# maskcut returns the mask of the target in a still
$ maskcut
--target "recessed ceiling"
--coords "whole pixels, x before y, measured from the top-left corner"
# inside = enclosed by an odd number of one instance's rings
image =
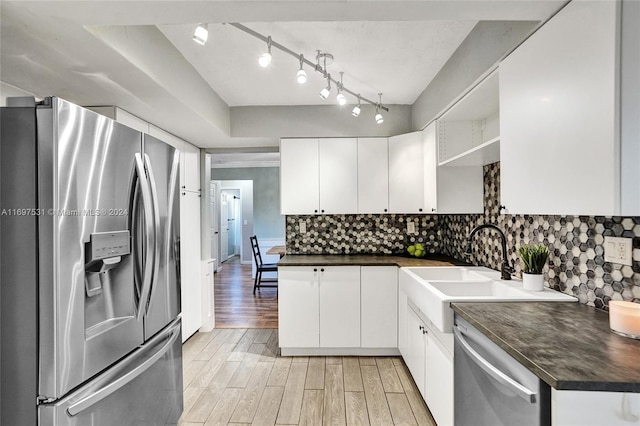
[[[310,78],[305,87],[299,87],[294,78],[298,65],[296,59],[275,50],[272,67],[264,70],[256,65],[256,56],[266,48],[264,43],[222,22],[239,22],[314,60],[315,49],[331,52],[336,59],[329,69],[335,79],[344,70],[344,85],[373,100],[382,91],[384,104],[412,104],[478,21],[544,21],[567,1],[508,0],[348,1],[258,1],[231,0],[201,1],[178,0],[134,1],[20,1],[2,0],[0,4],[1,34],[0,81],[40,97],[51,95],[59,96],[81,105],[115,105],[201,147],[271,146],[278,140],[271,137],[236,138],[230,133],[231,106],[285,105],[298,106],[323,104],[317,94],[324,84],[320,75],[307,70]],[[210,38],[204,47],[191,42],[192,31],[199,22],[209,22]]]
[[[381,91],[386,104],[412,104],[472,29],[477,21],[462,21],[362,22],[298,22],[245,24],[250,28],[264,35],[315,62],[316,50],[332,53],[334,60],[327,68],[334,79],[339,80],[339,72],[344,72],[344,84],[351,90],[375,101]],[[305,66],[310,79],[303,87],[294,80],[300,63],[296,58],[272,47],[273,60],[269,68],[261,68],[257,62],[258,56],[266,50],[266,43],[229,25],[209,24],[209,41],[203,47],[191,40],[195,25],[159,26],[161,30],[183,55],[230,106],[267,105],[304,105],[327,104],[317,94],[326,84],[321,75],[312,71],[311,67]]]

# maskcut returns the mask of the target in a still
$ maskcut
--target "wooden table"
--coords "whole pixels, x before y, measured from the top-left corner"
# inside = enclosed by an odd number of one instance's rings
[[[281,258],[285,255],[286,251],[286,246],[282,245],[272,246],[269,250],[265,253],[271,255],[278,254]]]

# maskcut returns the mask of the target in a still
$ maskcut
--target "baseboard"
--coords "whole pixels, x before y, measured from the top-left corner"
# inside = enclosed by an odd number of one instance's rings
[[[281,355],[284,356],[400,356],[399,348],[281,348]]]

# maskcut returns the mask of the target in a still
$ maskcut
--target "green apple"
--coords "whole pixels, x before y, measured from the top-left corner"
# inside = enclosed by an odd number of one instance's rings
[[[413,255],[416,249],[417,248],[413,245],[411,245],[407,247],[407,250],[409,254]]]

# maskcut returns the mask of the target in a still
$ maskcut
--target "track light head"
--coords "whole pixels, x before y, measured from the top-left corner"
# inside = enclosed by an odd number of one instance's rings
[[[328,97],[330,93],[330,88],[331,87],[327,86],[320,91],[319,96],[324,100],[326,100]]]
[[[359,93],[358,95],[358,103],[352,110],[352,114],[354,117],[358,117],[360,115],[361,111],[361,98]]]
[[[382,93],[379,93],[379,102],[376,106],[376,111],[375,120],[377,124],[382,124],[384,121],[384,119],[381,113],[380,112],[380,106],[382,105],[381,96],[382,98]]]
[[[208,38],[208,24],[199,24],[194,31],[194,33],[192,39],[197,43],[204,46]]]
[[[306,83],[307,79],[307,75],[303,68],[304,60],[304,58],[302,54],[299,55],[300,64],[300,68],[298,72],[297,73],[296,79],[299,85],[300,84],[301,85]]]
[[[340,106],[344,106],[347,102],[347,100],[343,93],[340,90],[337,95],[337,101]]]
[[[300,84],[301,85],[306,83],[307,79],[307,75],[305,71],[302,69],[300,69],[297,74],[296,79],[299,85]]]
[[[331,89],[331,78],[330,74],[327,74],[327,81],[328,85],[324,89],[323,88],[319,94],[320,97],[324,100],[326,100],[328,97],[330,93]]]
[[[272,58],[271,51],[271,38],[272,37],[268,36],[267,43],[267,52],[261,54],[258,59],[259,65],[264,68],[268,67],[271,62]]]

